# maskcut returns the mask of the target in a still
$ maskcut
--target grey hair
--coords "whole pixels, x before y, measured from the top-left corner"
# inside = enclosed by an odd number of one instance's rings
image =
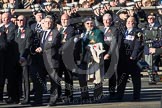
[[[103,15],[103,17],[107,16],[112,19],[112,18],[111,14],[107,13]]]
[[[47,15],[47,17],[46,15],[44,19],[47,18],[49,18],[53,23],[53,17],[51,15]]]

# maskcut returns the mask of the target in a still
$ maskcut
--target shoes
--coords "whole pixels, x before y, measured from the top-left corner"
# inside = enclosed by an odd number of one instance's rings
[[[51,106],[56,106],[56,102],[54,103],[50,103],[48,104],[49,108]]]
[[[133,97],[132,102],[140,102],[141,101],[140,98],[134,98]]]
[[[10,98],[6,100],[6,103],[9,104],[18,104],[20,102],[18,101],[13,100]]]
[[[44,104],[41,102],[34,102],[30,104],[33,106],[42,106]]]
[[[122,97],[112,96],[114,97],[109,97],[109,100],[116,101],[122,101]]]
[[[27,101],[24,100],[19,103],[21,105],[25,105],[30,103],[31,102]]]
[[[149,83],[147,84],[152,85],[156,85],[158,83],[155,81],[149,81]]]
[[[2,100],[0,100],[0,104],[4,104],[5,102]]]

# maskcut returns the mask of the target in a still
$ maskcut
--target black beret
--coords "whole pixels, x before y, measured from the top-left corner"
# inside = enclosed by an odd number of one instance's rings
[[[156,17],[156,14],[152,12],[148,14],[147,17],[149,16]]]
[[[118,15],[124,13],[122,14],[127,14],[128,13],[126,9],[122,9],[124,10],[121,10],[117,13]]]
[[[90,17],[86,17],[83,21],[84,23],[88,21],[92,21],[94,20]]]

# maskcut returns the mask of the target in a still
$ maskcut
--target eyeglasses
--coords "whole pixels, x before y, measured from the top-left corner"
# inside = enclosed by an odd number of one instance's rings
[[[147,18],[150,19],[155,19],[153,18]]]
[[[88,25],[93,25],[93,23],[85,23]]]
[[[23,21],[23,19],[17,19],[17,21]]]

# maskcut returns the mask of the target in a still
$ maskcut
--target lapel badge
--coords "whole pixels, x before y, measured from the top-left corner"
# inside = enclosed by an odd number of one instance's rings
[[[90,42],[90,44],[95,44],[96,43],[93,38]]]
[[[21,33],[25,33],[25,29],[23,29],[22,28]]]
[[[48,38],[48,41],[52,41],[52,35],[51,34]]]
[[[91,32],[90,35],[93,36],[94,36],[94,32]]]
[[[67,35],[67,33],[65,32],[63,34],[65,38]]]
[[[49,32],[51,33],[48,35],[52,36],[53,34],[53,32]]]
[[[108,30],[108,33],[111,33],[111,30]]]
[[[25,37],[25,33],[22,33],[21,35],[21,39],[24,39]]]

